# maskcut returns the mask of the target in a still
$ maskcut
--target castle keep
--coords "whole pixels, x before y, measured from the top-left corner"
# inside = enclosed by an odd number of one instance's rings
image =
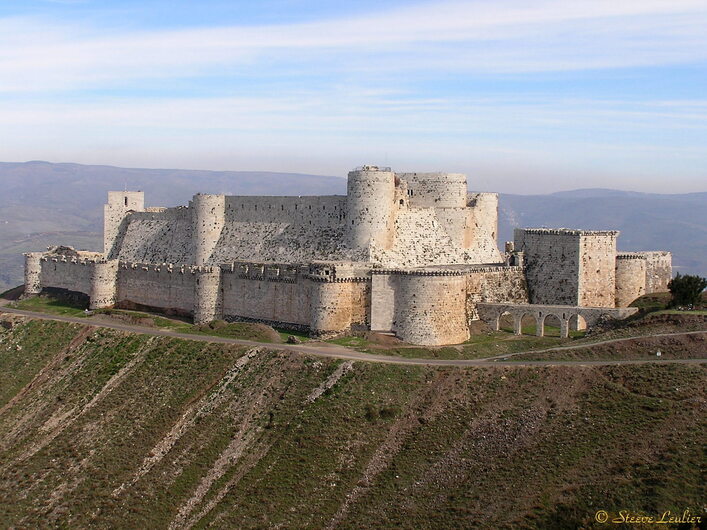
[[[347,196],[275,197],[235,196],[196,194],[186,207],[145,208],[143,192],[109,192],[104,211],[104,248],[102,254],[57,246],[43,253],[26,253],[25,286],[27,296],[51,289],[87,294],[92,309],[116,306],[149,308],[192,316],[197,324],[214,320],[255,321],[308,331],[314,336],[329,336],[353,330],[391,331],[404,341],[427,345],[461,343],[469,338],[470,321],[480,318],[496,320],[503,312],[535,314],[542,320],[551,313],[561,320],[564,334],[571,318],[581,314],[626,316],[625,306],[642,294],[665,290],[671,275],[671,258],[668,252],[616,253],[617,232],[558,229],[518,229],[502,253],[497,246],[498,194],[468,193],[466,175],[439,173],[395,173],[389,168],[364,166],[348,173]]]

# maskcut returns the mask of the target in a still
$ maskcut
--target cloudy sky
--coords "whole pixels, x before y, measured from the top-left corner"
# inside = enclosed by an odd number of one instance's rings
[[[707,184],[707,0],[535,0],[433,1],[360,0],[345,3],[328,0],[191,1],[163,0],[0,0],[0,161],[44,160],[144,167],[290,171],[344,176],[350,168],[365,163],[385,164],[401,170],[466,172],[474,189],[534,193],[588,187],[603,187],[661,192],[706,191]]]

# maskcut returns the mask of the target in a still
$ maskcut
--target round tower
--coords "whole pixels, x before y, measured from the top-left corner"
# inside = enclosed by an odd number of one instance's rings
[[[639,254],[622,253],[616,256],[615,272],[616,276],[615,307],[628,307],[635,300],[646,293],[646,259]]]
[[[220,238],[225,221],[225,195],[196,194],[190,203],[192,211],[193,235],[193,255],[194,263],[199,266],[207,264]]]
[[[379,168],[375,166],[364,166],[348,173],[347,192],[347,225],[348,243],[351,248],[366,248],[372,243],[381,248],[388,248],[392,245],[393,235],[393,208],[395,200],[395,174],[388,168]]]
[[[195,274],[195,285],[194,323],[197,324],[207,323],[222,318],[221,274],[221,267],[200,267]]]
[[[24,296],[31,296],[40,294],[42,288],[41,285],[41,258],[44,253],[38,252],[25,253],[25,258],[24,281],[25,285]]]
[[[351,283],[344,282],[312,281],[311,304],[312,310],[311,314],[310,329],[313,336],[325,336],[346,330],[351,327],[352,314],[351,299]]]
[[[451,272],[436,271],[432,272],[404,273],[396,276],[397,287],[394,314],[394,330],[397,337],[406,342],[422,345],[433,345],[456,344],[466,341],[469,337],[466,307],[467,280],[465,275]]]
[[[89,309],[97,309],[111,307],[115,305],[116,299],[118,260],[109,260],[107,261],[99,261],[92,265],[92,269],[90,281],[90,298]]]

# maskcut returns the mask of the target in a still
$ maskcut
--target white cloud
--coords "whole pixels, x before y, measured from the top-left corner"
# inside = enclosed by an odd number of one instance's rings
[[[518,0],[499,1],[437,2],[356,17],[284,25],[223,27],[126,32],[122,30],[61,24],[54,21],[15,18],[0,20],[0,91],[35,91],[89,88],[129,84],[140,79],[199,76],[221,73],[224,68],[236,68],[245,75],[258,76],[259,72],[272,70],[303,77],[311,74],[384,72],[391,75],[407,72],[514,72],[568,70],[670,64],[707,61],[707,4],[702,0],[587,0],[526,2]]]

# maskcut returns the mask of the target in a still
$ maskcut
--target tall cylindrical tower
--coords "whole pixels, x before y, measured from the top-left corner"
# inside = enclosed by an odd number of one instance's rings
[[[220,267],[200,267],[196,273],[195,284],[194,324],[199,324],[211,322],[222,317],[221,272]]]
[[[218,195],[196,194],[190,203],[192,211],[193,235],[193,260],[196,265],[206,265],[210,258],[220,238],[225,221],[225,195]]]
[[[89,296],[90,298],[89,309],[97,309],[115,306],[116,300],[118,261],[119,260],[110,260],[106,261],[99,261],[92,265],[91,279]]]
[[[348,243],[351,248],[366,249],[372,243],[381,248],[388,248],[392,245],[393,237],[393,210],[395,199],[395,174],[388,168],[379,168],[375,166],[365,166],[349,172],[347,186],[347,225]]]
[[[41,258],[44,253],[38,252],[25,253],[25,260],[24,279],[25,285],[24,296],[31,296],[40,294],[42,288],[41,283]]]

